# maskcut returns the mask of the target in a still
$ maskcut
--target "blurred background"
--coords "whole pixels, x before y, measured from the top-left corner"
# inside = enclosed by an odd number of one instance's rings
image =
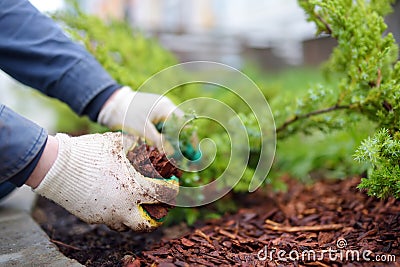
[[[328,58],[335,44],[334,40],[325,36],[315,36],[315,28],[313,24],[307,22],[304,12],[298,5],[297,0],[200,0],[83,0],[78,2],[85,12],[96,15],[104,19],[114,19],[127,21],[132,27],[140,29],[146,36],[155,37],[167,50],[172,51],[181,62],[196,60],[208,60],[224,63],[234,67],[240,69],[249,62],[258,68],[270,72],[280,72],[297,67],[316,68]],[[3,73],[0,73],[0,84],[1,88],[0,101],[51,130],[55,130],[55,122],[51,112],[36,112],[38,107],[45,107],[40,99],[29,97],[32,92],[21,94],[17,87],[21,87]],[[66,7],[64,0],[30,0],[38,9],[44,12],[53,12]],[[389,29],[395,36],[400,41],[400,0],[395,3],[395,12],[387,18]],[[17,100],[24,98],[23,105]]]
[[[200,60],[210,60],[222,62],[240,69],[242,62],[248,58],[258,61],[266,67],[274,68],[286,65],[296,65],[304,63],[302,41],[312,38],[314,33],[314,26],[307,23],[303,12],[298,6],[296,0],[286,0],[284,4],[278,0],[268,0],[264,1],[222,0],[217,1],[207,0],[172,0],[128,1],[124,0],[110,1],[86,0],[84,6],[85,10],[95,13],[104,18],[112,17],[125,20],[135,27],[139,28],[149,35],[156,36],[165,47],[177,54],[181,61]]]

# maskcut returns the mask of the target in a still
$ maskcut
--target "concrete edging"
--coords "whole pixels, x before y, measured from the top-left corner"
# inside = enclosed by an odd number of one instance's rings
[[[0,203],[0,266],[43,266],[82,267],[82,265],[75,260],[70,259],[65,256],[58,250],[57,246],[52,243],[47,235],[35,221],[31,218],[31,212],[36,200],[36,196],[29,187],[24,186],[13,192],[8,198]]]

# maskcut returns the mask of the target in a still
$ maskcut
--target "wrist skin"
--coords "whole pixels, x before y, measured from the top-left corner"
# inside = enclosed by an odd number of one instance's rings
[[[42,155],[40,158],[38,163],[32,173],[29,177],[25,183],[27,185],[34,189],[39,185],[46,175],[54,163],[57,157],[58,153],[58,140],[54,137],[49,135]]]

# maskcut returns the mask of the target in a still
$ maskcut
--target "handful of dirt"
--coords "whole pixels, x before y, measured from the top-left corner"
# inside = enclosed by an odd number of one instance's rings
[[[148,145],[141,141],[139,141],[139,144],[127,153],[127,158],[131,163],[135,170],[139,172],[146,177],[153,178],[169,178],[173,176],[180,178],[182,173],[175,165],[173,159],[169,160],[165,154],[159,152],[156,147],[152,147]],[[167,215],[169,210],[172,206],[165,204],[142,204],[143,210],[144,208],[153,219],[159,220],[163,218]]]

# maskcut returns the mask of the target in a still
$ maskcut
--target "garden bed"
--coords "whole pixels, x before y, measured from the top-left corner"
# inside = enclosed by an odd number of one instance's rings
[[[282,265],[299,266],[400,266],[400,200],[391,199],[379,200],[367,196],[355,188],[361,179],[356,177],[348,180],[318,182],[311,186],[305,186],[290,180],[288,193],[264,193],[260,191],[254,194],[239,196],[240,208],[237,213],[225,215],[222,219],[202,222],[193,227],[182,225],[161,228],[151,234],[143,234],[131,232],[120,233],[113,231],[102,225],[87,225],[58,206],[42,198],[38,202],[33,215],[52,240],[66,256],[77,260],[87,266],[149,266],[155,263],[159,266],[274,266]],[[386,262],[374,262],[377,256],[386,258]],[[298,261],[292,259],[299,255]],[[313,261],[313,252],[317,253]]]

